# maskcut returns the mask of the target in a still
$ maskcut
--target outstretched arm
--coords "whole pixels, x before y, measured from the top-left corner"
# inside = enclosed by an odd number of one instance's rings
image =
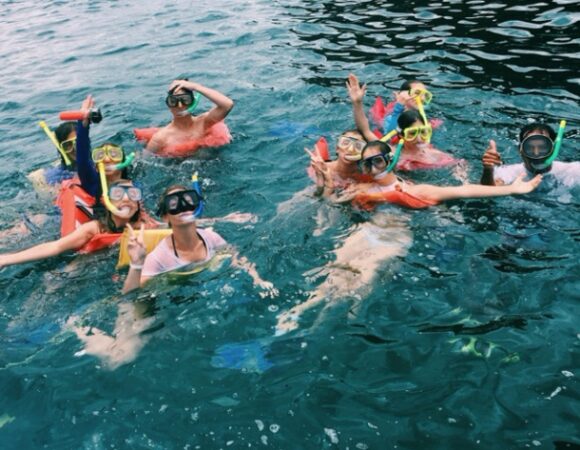
[[[443,187],[423,184],[421,185],[411,185],[406,187],[406,191],[415,196],[428,200],[439,202],[456,199],[465,198],[477,198],[492,197],[525,194],[533,191],[541,182],[543,176],[539,175],[528,181],[523,181],[524,174],[521,174],[511,185],[497,186],[488,186],[473,184],[469,184],[458,186],[453,186]]]
[[[364,111],[363,102],[364,95],[366,94],[366,84],[361,87],[358,79],[355,75],[350,73],[346,85],[353,107],[353,114],[356,126],[367,142],[377,140],[377,138],[371,130],[369,124],[368,120]]]
[[[78,249],[88,242],[99,231],[98,222],[92,221],[84,224],[71,233],[57,240],[43,243],[22,251],[15,253],[0,255],[0,268],[5,266],[19,264],[32,261],[44,259],[64,253],[64,252]]]
[[[212,101],[215,105],[212,109],[203,115],[205,128],[208,128],[221,121],[224,120],[234,106],[234,102],[230,98],[218,91],[204,86],[199,83],[183,80],[176,80],[170,85],[170,90],[175,89],[184,88],[193,91],[197,91],[205,97]]]

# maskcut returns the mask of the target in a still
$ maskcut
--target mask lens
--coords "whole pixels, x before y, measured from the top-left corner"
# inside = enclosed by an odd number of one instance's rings
[[[420,97],[423,104],[429,104],[432,100],[433,96],[431,92],[425,89],[411,89],[408,94],[412,97]]]
[[[92,158],[95,163],[98,163],[103,161],[105,157],[105,153],[104,149],[99,147],[99,148],[94,149],[92,153]]]
[[[541,135],[534,135],[526,138],[522,143],[522,152],[527,158],[532,159],[544,159],[552,153],[553,147],[553,143],[548,137]]]
[[[346,136],[341,136],[338,140],[338,146],[341,148],[346,148],[351,147],[355,149],[356,151],[361,152],[364,148],[366,144],[365,142],[357,139]]]
[[[141,201],[142,197],[142,190],[136,187],[131,187],[127,189],[127,192],[129,199],[136,202]]]
[[[115,162],[121,162],[123,158],[123,150],[119,147],[108,146],[108,154],[111,160]]]
[[[109,193],[109,198],[114,201],[118,201],[122,199],[125,193],[125,189],[123,187],[119,186],[114,186],[110,188]]]
[[[417,138],[419,131],[419,127],[411,127],[404,130],[404,139],[407,141],[413,141]]]
[[[76,138],[71,138],[73,139],[66,140],[62,142],[60,144],[65,153],[70,153],[76,149]]]

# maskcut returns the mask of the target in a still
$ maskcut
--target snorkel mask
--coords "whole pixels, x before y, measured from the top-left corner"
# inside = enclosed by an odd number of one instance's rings
[[[197,173],[192,174],[192,182],[190,190],[180,190],[170,193],[165,196],[160,204],[157,212],[158,216],[164,216],[165,214],[176,215],[180,215],[181,220],[185,222],[193,222],[202,215],[204,207],[204,200],[201,191],[201,187],[199,182]]]
[[[542,134],[531,134],[522,140],[520,147],[520,152],[526,166],[532,173],[537,174],[545,173],[550,170],[552,164],[558,156],[562,143],[564,130],[567,122],[563,119],[560,123],[555,143],[548,137]]]
[[[362,159],[358,162],[359,169],[362,173],[371,174],[373,167],[379,167],[382,165],[386,166],[383,171],[373,176],[373,179],[379,180],[385,177],[396,167],[404,144],[404,139],[401,139],[398,144],[394,154],[390,159],[388,154],[381,153],[368,158]]]

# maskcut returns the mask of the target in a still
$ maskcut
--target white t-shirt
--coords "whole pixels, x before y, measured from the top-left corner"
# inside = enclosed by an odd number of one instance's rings
[[[209,228],[196,230],[206,247],[207,251],[207,257],[202,261],[192,262],[184,260],[176,256],[173,248],[170,242],[170,237],[163,239],[152,252],[147,255],[142,272],[142,276],[151,277],[187,266],[193,268],[204,264],[210,261],[219,249],[227,245],[226,241],[218,234]]]
[[[580,184],[580,162],[561,162],[557,161],[552,164],[551,170],[543,175],[544,179],[541,185],[548,185],[552,184],[568,187],[572,187]],[[505,184],[511,184],[522,173],[526,173],[526,179],[532,178],[533,175],[527,171],[523,163],[501,166],[494,170],[494,178],[501,181]]]

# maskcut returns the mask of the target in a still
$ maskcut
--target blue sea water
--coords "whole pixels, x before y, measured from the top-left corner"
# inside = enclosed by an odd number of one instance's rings
[[[227,120],[235,140],[228,147],[202,150],[186,161],[139,157],[132,174],[144,184],[145,204],[153,210],[161,189],[198,171],[203,181],[208,217],[248,211],[260,218],[256,224],[215,226],[281,293],[277,299],[262,299],[247,276],[227,267],[195,277],[164,281],[133,297],[120,297],[123,274],[115,271],[116,250],[81,256],[69,255],[0,270],[0,447],[20,449],[201,448],[350,449],[579,448],[579,431],[579,204],[578,190],[557,190],[546,194],[486,201],[454,202],[424,211],[383,210],[404,219],[413,241],[406,255],[388,259],[365,290],[346,290],[334,307],[319,306],[303,316],[298,330],[275,337],[276,315],[307,298],[324,280],[324,270],[346,238],[373,218],[346,208],[330,207],[309,195],[295,196],[310,185],[304,169],[308,160],[303,150],[324,134],[330,141],[354,124],[343,82],[350,71],[368,83],[367,108],[377,95],[389,97],[405,78],[423,79],[435,95],[429,114],[444,121],[433,137],[436,146],[467,160],[469,180],[479,180],[481,156],[489,139],[495,139],[505,162],[517,162],[516,135],[522,124],[539,119],[555,126],[562,117],[569,122],[560,160],[578,160],[580,116],[578,6],[572,1],[487,3],[482,0],[429,2],[343,1],[92,1],[20,0],[0,4],[0,203],[0,228],[8,228],[26,214],[47,212],[52,206],[34,192],[25,175],[54,161],[55,152],[37,124],[40,119],[55,127],[59,111],[77,108],[88,93],[93,94],[106,119],[91,128],[92,142],[114,141],[140,153],[131,129],[163,124],[170,120],[163,97],[172,79],[185,76],[226,93],[237,103]],[[114,335],[119,318],[128,317],[140,326],[137,357],[120,366],[84,353],[82,343],[66,324],[72,316],[85,326]],[[54,223],[25,238],[1,242],[4,252],[58,237]],[[444,184],[456,182],[448,170],[414,174],[414,180]]]

